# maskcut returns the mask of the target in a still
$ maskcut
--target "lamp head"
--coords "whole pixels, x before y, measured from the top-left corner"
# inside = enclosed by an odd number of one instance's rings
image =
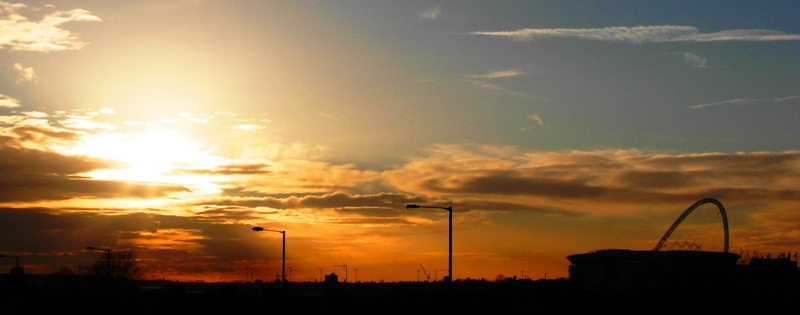
[[[415,209],[420,208],[420,206],[416,204],[408,204],[407,206],[406,204],[406,209]]]
[[[260,227],[256,226],[258,227],[253,227],[252,230],[255,231],[262,231],[265,229],[262,227]]]
[[[95,247],[90,246],[85,249],[89,250],[95,250]]]

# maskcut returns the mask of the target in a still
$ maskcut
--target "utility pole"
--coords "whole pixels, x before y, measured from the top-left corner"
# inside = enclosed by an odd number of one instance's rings
[[[354,268],[355,272],[355,283],[358,283],[358,268]]]

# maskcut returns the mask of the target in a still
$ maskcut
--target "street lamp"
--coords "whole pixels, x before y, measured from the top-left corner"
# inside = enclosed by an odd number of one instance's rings
[[[407,204],[406,209],[430,208],[435,209],[441,209],[449,211],[449,261],[448,270],[449,278],[448,282],[453,282],[452,267],[452,206],[450,207],[425,206],[422,206],[415,204]]]
[[[252,230],[257,232],[264,231],[268,231],[280,233],[283,235],[282,250],[282,285],[285,290],[286,283],[285,262],[285,229],[284,231],[265,229],[261,227],[256,226],[258,227],[253,227]]]
[[[19,267],[19,257],[17,256],[9,256],[2,254],[0,254],[0,258],[15,258],[16,261],[15,266],[18,267]]]

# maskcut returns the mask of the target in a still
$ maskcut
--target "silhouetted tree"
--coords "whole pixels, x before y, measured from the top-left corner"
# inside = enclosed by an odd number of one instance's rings
[[[125,282],[139,280],[142,278],[142,272],[138,264],[138,259],[132,250],[125,250],[123,251],[114,251],[103,253],[99,259],[93,264],[92,269],[93,273],[98,276],[104,276],[116,281],[120,281]]]

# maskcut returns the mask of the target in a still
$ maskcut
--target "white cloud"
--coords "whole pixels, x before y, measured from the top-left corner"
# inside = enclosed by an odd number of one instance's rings
[[[686,62],[686,63],[691,65],[695,68],[707,68],[707,59],[695,54],[690,53],[686,52],[688,53],[684,53],[684,58]]]
[[[106,108],[102,108],[100,111],[101,113],[106,114],[112,115],[116,113],[115,112],[113,109]]]
[[[800,34],[787,34],[779,31],[754,29],[750,30],[730,30],[712,33],[700,33],[697,28],[689,26],[668,26],[661,26],[613,27],[584,29],[570,29],[566,28],[558,29],[520,29],[513,31],[483,31],[468,33],[472,35],[481,35],[506,37],[518,41],[529,41],[538,39],[557,38],[576,38],[588,40],[607,41],[619,41],[635,43],[664,42],[677,42],[681,41],[694,42],[721,41],[767,41],[800,40]]]
[[[16,82],[18,83],[27,81],[28,82],[36,82],[36,75],[32,67],[25,68],[25,67],[18,63],[14,63],[14,67],[17,72],[18,73]]]
[[[441,5],[437,6],[429,9],[419,14],[419,18],[421,19],[434,20],[441,14]]]
[[[464,77],[469,78],[503,78],[519,76],[527,75],[528,74],[519,70],[504,70],[502,71],[497,71],[485,74],[464,75]]]
[[[19,107],[21,106],[19,101],[6,95],[0,94],[0,108],[12,108]]]
[[[780,98],[754,99],[749,99],[745,98],[735,99],[719,102],[712,103],[702,104],[691,106],[688,108],[696,109],[714,106],[723,105],[744,105],[760,103],[768,103],[766,102],[774,103],[778,103],[796,99],[800,99],[800,95],[791,96]]]
[[[21,116],[0,116],[0,125],[6,124],[11,125],[15,125],[22,121],[26,119],[25,117]]]
[[[26,119],[21,121],[16,125],[19,126],[29,126],[48,127],[49,125],[49,121],[45,119]]]
[[[254,131],[258,130],[265,129],[265,126],[258,125],[252,124],[243,124],[239,125],[236,125],[230,128],[236,130],[250,131]]]
[[[28,117],[35,118],[45,118],[49,116],[47,113],[35,111],[30,111],[32,112],[23,112],[22,114]]]
[[[18,51],[40,51],[77,50],[83,47],[86,43],[78,39],[78,36],[60,27],[64,23],[75,21],[102,21],[99,17],[92,15],[89,11],[81,9],[75,9],[67,11],[56,11],[46,14],[38,21],[31,20],[20,13],[29,7],[23,4],[12,4],[5,2],[0,2],[0,49],[6,49]],[[36,12],[53,8],[46,5],[46,9],[38,8],[31,8],[30,11]]]

